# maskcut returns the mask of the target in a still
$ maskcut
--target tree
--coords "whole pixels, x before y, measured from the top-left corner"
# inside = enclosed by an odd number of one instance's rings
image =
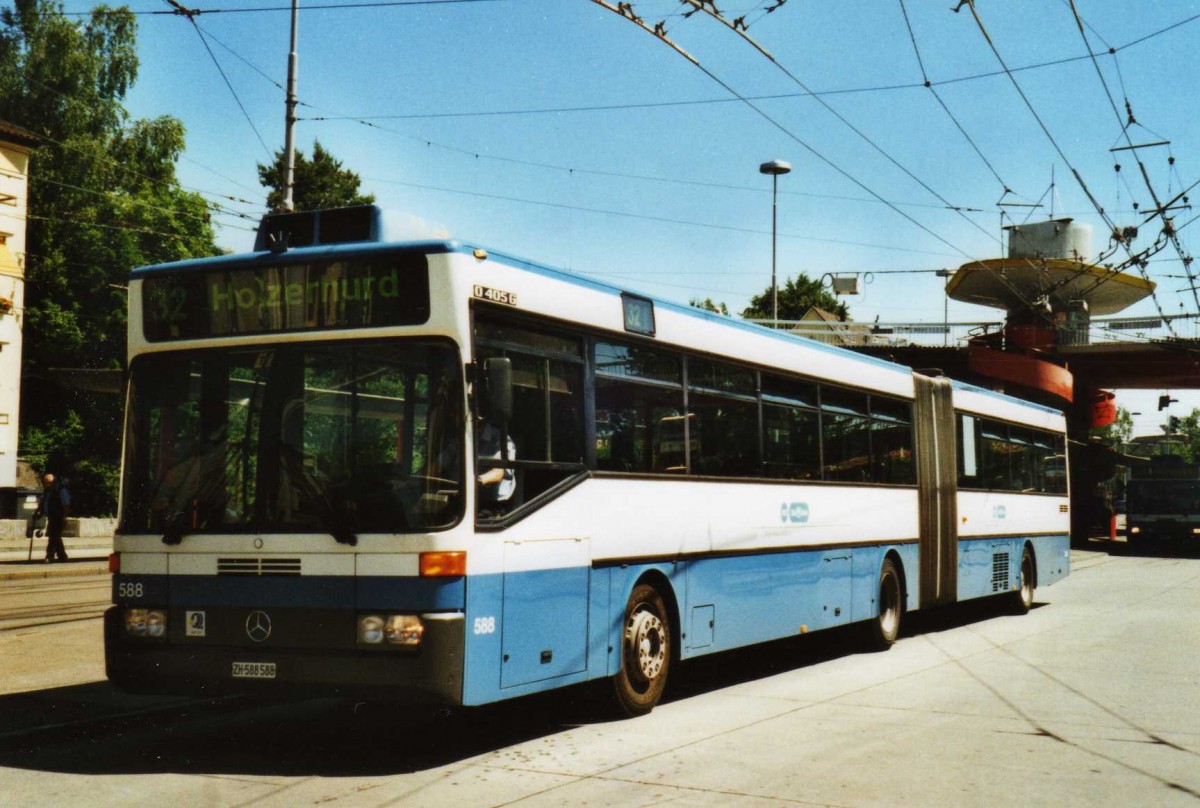
[[[1188,462],[1195,463],[1200,462],[1200,409],[1194,409],[1189,415],[1181,417],[1171,417],[1167,425],[1167,432],[1182,435],[1183,455]]]
[[[360,178],[356,173],[342,167],[342,162],[336,159],[315,139],[313,147],[313,158],[309,161],[299,149],[295,154],[293,206],[296,211],[307,211],[374,203],[374,194],[359,194]],[[282,210],[286,186],[286,156],[282,150],[275,154],[274,162],[270,165],[257,164],[260,182],[264,187],[271,189],[267,198],[268,207],[274,211]]]
[[[1116,419],[1113,423],[1103,427],[1094,428],[1090,430],[1090,437],[1098,440],[1102,445],[1116,449],[1131,441],[1133,434],[1133,424],[1132,415],[1129,410],[1118,406]]]
[[[728,307],[724,302],[716,303],[710,298],[706,298],[702,300],[695,298],[688,301],[691,306],[707,311],[727,316],[729,315]]]
[[[56,388],[50,370],[57,367],[120,368],[125,354],[126,286],[130,270],[136,266],[217,253],[207,203],[197,194],[184,191],[175,179],[175,164],[184,147],[184,128],[177,119],[130,120],[122,101],[137,78],[136,19],[128,9],[99,7],[81,21],[63,15],[61,5],[53,0],[14,0],[12,7],[0,9],[0,110],[4,119],[33,133],[43,141],[31,156],[26,251],[26,300],[22,380],[21,447],[34,464],[72,478],[77,513],[113,512],[120,447],[122,401],[119,396]]]
[[[822,286],[820,281],[812,279],[802,272],[795,277],[787,279],[778,289],[778,315],[780,320],[799,320],[811,307],[817,307],[836,315],[840,321],[845,321],[849,314],[847,306],[834,295]],[[769,286],[763,293],[752,298],[749,307],[743,310],[742,317],[746,319],[770,319],[773,313],[773,302],[771,289]]]

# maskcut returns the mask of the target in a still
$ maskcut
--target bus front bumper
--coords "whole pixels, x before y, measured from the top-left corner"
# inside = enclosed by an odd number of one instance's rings
[[[1134,543],[1166,541],[1171,542],[1193,542],[1200,543],[1200,520],[1177,521],[1167,520],[1152,521],[1131,523],[1127,526],[1126,533],[1127,540]]]
[[[391,648],[299,648],[241,645],[190,645],[185,642],[128,637],[123,630],[123,607],[113,607],[105,612],[106,675],[118,688],[137,693],[204,695],[242,694],[319,696],[336,695],[457,705],[462,703],[464,624],[463,615],[441,615],[427,622],[419,651]]]

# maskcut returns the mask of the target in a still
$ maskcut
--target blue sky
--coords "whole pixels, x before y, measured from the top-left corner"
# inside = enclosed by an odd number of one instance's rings
[[[1058,153],[1006,75],[972,78],[1001,68],[968,7],[954,14],[951,0],[852,3],[791,0],[767,15],[775,0],[725,0],[719,5],[729,20],[745,15],[749,35],[776,57],[775,65],[727,28],[673,0],[644,0],[632,6],[650,25],[662,19],[670,37],[729,88],[753,100],[758,112],[653,36],[588,0],[500,0],[485,2],[301,11],[300,64],[298,145],[307,153],[319,138],[386,207],[419,217],[433,229],[674,300],[710,297],[739,312],[770,280],[771,181],[757,172],[766,159],[788,160],[795,170],[779,182],[778,274],[873,273],[862,295],[846,298],[855,321],[942,321],[944,296],[934,270],[1001,255],[999,202],[1044,203],[1049,214],[1051,172],[1057,177],[1054,212],[1094,225],[1093,250],[1107,246],[1107,228],[1070,173],[1077,169],[1098,202],[1122,225],[1139,222],[1131,203],[1151,204],[1130,152],[1111,154],[1123,132],[1090,58],[1018,71],[1015,79],[1064,155]],[[186,185],[246,201],[222,203],[257,218],[264,200],[254,167],[283,143],[285,78],[289,19],[287,12],[207,12],[195,18],[252,122],[248,123],[192,24],[180,15],[139,15],[140,79],[127,100],[134,116],[178,116],[188,128],[188,150],[178,172]],[[1097,61],[1120,107],[1128,97],[1139,124],[1128,130],[1135,143],[1170,139],[1171,146],[1139,151],[1158,195],[1168,197],[1200,178],[1199,19],[1138,41],[1200,13],[1200,3],[1075,0],[1094,51],[1106,52]],[[980,18],[1008,67],[1017,68],[1087,55],[1068,0],[976,0]],[[1167,313],[1196,312],[1181,263],[1168,247],[1149,268]],[[1119,396],[1145,434],[1162,422],[1153,393]],[[222,215],[220,243],[238,251],[251,245],[250,221]],[[189,6],[211,10],[287,6],[287,0],[190,0]],[[998,321],[999,311],[951,301],[950,321]],[[1182,392],[1170,412],[1183,415],[1200,404],[1200,394]],[[1180,233],[1187,250],[1200,249],[1200,222]],[[168,11],[162,0],[132,0],[133,11]],[[801,88],[813,90],[866,137],[861,137]],[[922,66],[957,123],[923,84]],[[93,3],[68,0],[66,11],[86,11]],[[1032,209],[1008,207],[1009,215],[1022,222]],[[348,0],[302,0],[301,8]],[[1127,313],[1152,314],[1149,300]]]

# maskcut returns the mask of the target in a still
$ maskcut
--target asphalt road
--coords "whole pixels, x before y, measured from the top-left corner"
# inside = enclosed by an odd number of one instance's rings
[[[866,653],[855,631],[837,631],[705,659],[679,667],[665,703],[644,719],[614,720],[595,688],[580,688],[487,708],[447,713],[340,701],[264,704],[235,700],[204,702],[126,697],[98,681],[102,673],[96,579],[50,582],[46,590],[0,586],[0,803],[19,805],[523,805],[997,805],[1200,805],[1200,559],[1075,552],[1073,576],[1037,593],[1035,610],[1018,618],[985,603],[908,616],[904,636],[889,653]]]

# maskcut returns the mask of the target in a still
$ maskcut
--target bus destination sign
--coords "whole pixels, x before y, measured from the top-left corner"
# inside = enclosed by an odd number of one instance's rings
[[[143,323],[146,340],[158,341],[328,329],[360,328],[424,323],[429,317],[429,284],[426,257],[416,252],[395,255],[337,260],[151,275],[143,281]]]

